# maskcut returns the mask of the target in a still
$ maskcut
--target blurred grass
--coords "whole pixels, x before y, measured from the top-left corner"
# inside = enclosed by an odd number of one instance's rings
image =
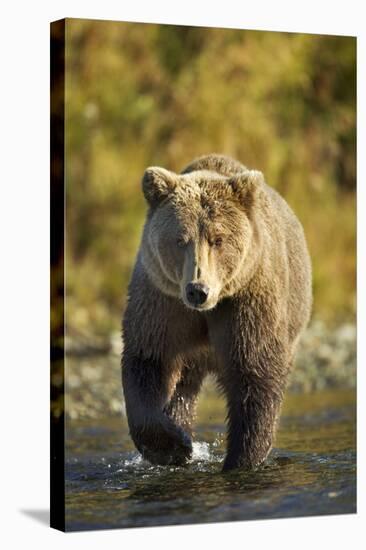
[[[142,173],[148,165],[160,165],[178,171],[195,157],[212,151],[233,156],[248,166],[263,171],[267,181],[282,193],[302,221],[308,241],[314,268],[314,315],[334,324],[355,315],[355,239],[356,161],[355,156],[356,38],[252,31],[245,31],[83,20],[67,20],[66,71],[66,117],[67,245],[66,249],[67,295],[66,321],[70,328],[104,335],[119,328],[127,287],[144,220],[145,206],[140,187]]]

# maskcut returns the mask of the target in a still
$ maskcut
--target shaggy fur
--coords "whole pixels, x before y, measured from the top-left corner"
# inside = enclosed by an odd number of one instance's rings
[[[297,341],[309,318],[311,307],[311,265],[302,228],[297,218],[279,194],[266,184],[260,172],[249,170],[235,160],[219,155],[209,155],[193,162],[179,175],[158,167],[149,168],[144,174],[142,185],[149,208],[140,247],[129,288],[128,303],[123,322],[124,348],[122,362],[122,374],[127,414],[132,439],[143,456],[154,464],[184,464],[192,454],[191,433],[196,401],[204,376],[210,372],[214,373],[227,401],[228,435],[224,471],[239,467],[254,468],[264,461],[271,448],[288,375],[292,365]],[[192,305],[187,295],[188,283],[203,284],[208,298],[201,304]]]

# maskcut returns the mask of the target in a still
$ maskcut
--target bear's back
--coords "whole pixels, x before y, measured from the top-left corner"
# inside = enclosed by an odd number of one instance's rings
[[[248,169],[244,165],[228,156],[217,154],[210,154],[198,158],[193,161],[187,166],[184,169],[180,174],[185,174],[196,171],[201,170],[211,171],[229,177]]]

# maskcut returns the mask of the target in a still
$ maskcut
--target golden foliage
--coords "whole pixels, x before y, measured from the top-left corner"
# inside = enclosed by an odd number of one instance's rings
[[[344,37],[82,20],[67,20],[66,73],[67,269],[67,320],[70,325],[98,332],[118,329],[128,281],[144,220],[145,206],[140,188],[141,175],[147,165],[160,165],[178,171],[196,156],[211,152],[227,153],[250,167],[263,171],[267,181],[283,194],[303,223],[311,252],[314,270],[314,314],[333,322],[355,313],[355,177],[356,39]]]

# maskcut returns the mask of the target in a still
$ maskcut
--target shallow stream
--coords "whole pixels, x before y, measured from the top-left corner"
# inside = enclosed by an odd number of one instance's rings
[[[125,418],[81,421],[72,420],[67,423],[66,462],[66,530],[79,530],[214,522],[331,514],[352,513],[356,511],[356,419],[355,392],[334,390],[305,395],[289,395],[285,403],[275,447],[266,463],[255,472],[234,471],[222,475],[221,469],[225,448],[225,413],[222,400],[209,391],[200,401],[196,429],[193,460],[188,467],[156,467],[142,460],[130,440]]]

